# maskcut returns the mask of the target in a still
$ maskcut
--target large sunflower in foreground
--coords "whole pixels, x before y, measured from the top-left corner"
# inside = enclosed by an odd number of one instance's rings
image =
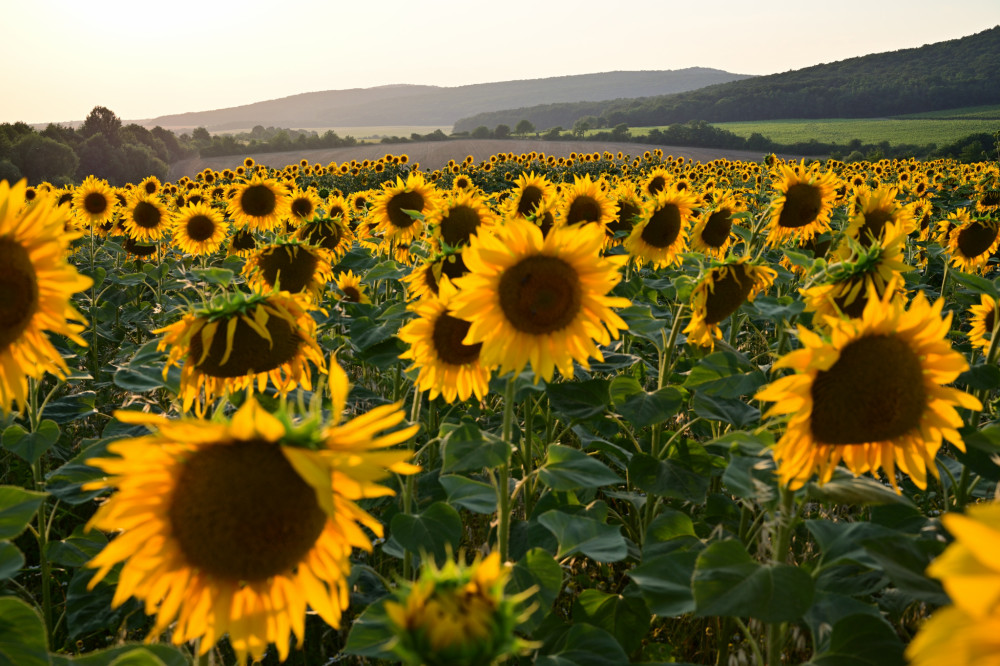
[[[154,332],[165,334],[158,346],[159,350],[170,349],[163,371],[165,377],[171,366],[182,365],[179,392],[185,412],[196,402],[199,413],[203,410],[202,393],[206,405],[224,393],[246,389],[264,391],[269,381],[281,393],[287,393],[300,385],[307,390],[311,389],[310,360],[323,372],[326,363],[315,339],[316,322],[307,311],[307,296],[277,292],[268,294],[233,294],[207,307],[187,313],[177,322]]]
[[[80,275],[66,260],[69,242],[76,237],[66,233],[64,227],[69,215],[68,206],[55,206],[53,200],[45,196],[38,197],[30,204],[25,204],[26,179],[12,186],[5,180],[0,182],[0,415],[27,404],[27,377],[39,379],[47,372],[64,378],[68,371],[66,363],[47,337],[46,331],[65,336],[82,345],[87,343],[78,335],[86,326],[72,322],[87,322],[72,305],[73,294],[91,287],[92,279]]]
[[[544,237],[538,227],[527,220],[513,218],[490,234],[476,235],[462,256],[471,273],[455,281],[461,291],[452,298],[451,316],[472,322],[463,344],[483,343],[480,360],[488,366],[500,366],[503,373],[510,371],[518,373],[530,362],[536,379],[550,380],[556,367],[564,377],[572,378],[574,360],[589,369],[588,358],[604,359],[598,346],[607,344],[628,326],[611,308],[629,306],[628,299],[607,295],[621,278],[618,268],[625,256],[601,257],[600,252],[604,242],[604,228],[591,224],[571,228],[556,226]]]
[[[373,216],[373,222],[388,241],[408,243],[420,237],[423,229],[423,223],[419,216],[425,215],[435,206],[438,195],[434,186],[426,182],[422,174],[412,171],[405,181],[398,175],[395,183],[389,181],[384,184],[369,214]],[[411,213],[417,213],[418,217],[411,217]]]
[[[437,297],[429,296],[413,303],[410,308],[419,316],[399,329],[398,337],[411,347],[399,358],[413,360],[413,365],[406,370],[417,369],[419,373],[415,383],[418,390],[429,391],[431,401],[441,394],[447,403],[453,403],[456,398],[465,401],[473,394],[481,401],[489,390],[490,369],[480,361],[481,343],[463,344],[470,327],[470,322],[452,316],[449,310],[450,303],[457,291],[447,277],[443,277],[438,284]]]
[[[881,469],[898,492],[896,469],[908,474],[916,486],[925,489],[928,469],[936,478],[935,456],[944,438],[963,451],[965,446],[958,431],[963,421],[955,408],[982,409],[977,398],[947,385],[969,366],[963,356],[953,349],[947,337],[952,315],[941,316],[942,299],[931,305],[920,291],[907,310],[901,303],[870,298],[861,318],[847,319],[826,318],[831,332],[827,339],[799,326],[799,337],[803,347],[782,357],[773,367],[790,369],[795,373],[775,380],[756,394],[756,399],[775,403],[764,417],[791,415],[785,432],[773,450],[780,480],[797,490],[815,474],[821,483],[828,482],[841,459],[855,475]]]
[[[940,580],[954,605],[936,610],[907,647],[906,656],[911,666],[936,666],[940,664],[959,666],[989,666],[1000,662],[1000,574],[996,554],[1000,548],[1000,505],[993,503],[969,506],[965,515],[950,512],[942,516],[942,523],[956,539],[927,569],[928,574]]]
[[[714,348],[715,340],[722,338],[719,324],[735,312],[745,302],[753,300],[757,294],[768,289],[773,283],[777,275],[776,271],[768,267],[749,263],[747,257],[742,257],[736,260],[726,262],[721,265],[710,268],[692,291],[691,300],[691,321],[684,331],[692,344]]]
[[[623,243],[625,249],[635,258],[652,263],[657,268],[668,266],[679,260],[678,254],[685,251],[692,212],[697,203],[696,196],[687,191],[670,188],[661,191],[644,205],[641,217]]]
[[[775,178],[780,180],[777,186],[778,195],[771,201],[771,217],[768,226],[768,243],[772,246],[778,246],[791,238],[799,242],[806,241],[829,228],[831,216],[837,199],[837,179],[830,173],[822,173],[816,168],[798,167],[799,172],[787,165],[778,165]]]
[[[117,489],[88,522],[88,528],[119,533],[88,565],[97,569],[91,588],[122,562],[112,606],[117,607],[133,596],[145,602],[145,613],[156,616],[150,640],[169,629],[174,645],[199,640],[199,653],[206,654],[226,633],[240,663],[261,658],[272,643],[283,661],[290,655],[290,635],[303,642],[307,606],[336,629],[349,598],[348,579],[352,547],[372,551],[372,540],[361,527],[380,537],[383,525],[356,504],[360,500],[394,494],[378,483],[392,472],[409,475],[418,469],[405,462],[411,454],[404,450],[382,450],[411,438],[417,426],[392,431],[405,417],[398,404],[381,406],[346,423],[323,427],[315,417],[295,426],[286,415],[269,415],[251,397],[227,423],[188,418],[173,420],[157,415],[118,411],[115,416],[124,423],[148,425],[154,434],[112,443],[107,451],[118,456],[86,460],[110,476],[87,487]]]

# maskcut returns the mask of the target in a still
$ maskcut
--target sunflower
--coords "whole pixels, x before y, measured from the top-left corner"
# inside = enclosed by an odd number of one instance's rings
[[[426,182],[422,174],[412,171],[405,181],[398,175],[394,184],[391,180],[383,184],[383,190],[379,193],[371,212],[375,223],[386,239],[396,242],[408,243],[419,238],[423,228],[423,223],[420,217],[427,214],[436,205],[437,195],[435,188]],[[419,217],[412,217],[407,211],[418,213]]]
[[[595,223],[604,234],[607,224],[617,219],[617,203],[603,186],[607,184],[600,178],[596,181],[592,181],[589,174],[582,177],[574,176],[573,184],[564,189],[557,209],[556,224],[569,225],[580,225]]]
[[[165,378],[170,367],[183,364],[180,381],[180,395],[185,413],[197,401],[198,412],[223,393],[257,389],[263,393],[269,380],[279,393],[286,394],[300,385],[307,390],[312,389],[308,360],[322,370],[325,366],[322,352],[315,340],[316,322],[307,311],[308,297],[283,292],[247,295],[239,292],[184,315],[178,322],[153,332],[165,334],[157,350],[170,350],[163,372]]]
[[[86,526],[118,534],[88,565],[97,569],[91,588],[122,563],[112,606],[117,607],[133,596],[144,601],[146,614],[155,615],[150,641],[169,629],[173,644],[199,640],[198,652],[205,655],[226,633],[240,664],[261,659],[270,644],[275,644],[280,660],[289,658],[290,635],[303,642],[307,606],[333,628],[338,628],[349,597],[350,556],[353,547],[372,552],[372,540],[362,528],[381,538],[383,526],[357,504],[360,500],[394,494],[380,482],[392,473],[411,474],[419,469],[405,462],[411,454],[404,450],[383,450],[412,438],[417,426],[393,430],[405,417],[399,404],[381,406],[350,421],[323,426],[315,416],[296,426],[286,414],[269,415],[251,396],[227,423],[121,411],[114,414],[121,423],[147,425],[153,434],[114,442],[107,449],[116,456],[86,460],[109,476],[86,487],[116,490],[100,507]]]
[[[343,295],[342,300],[349,302],[364,304],[370,304],[371,300],[366,293],[360,275],[354,275],[351,269],[346,272],[341,272],[336,278],[335,283],[337,288]]]
[[[309,188],[304,190],[296,188],[290,193],[290,213],[289,220],[290,224],[297,226],[303,222],[307,222],[315,218],[322,201],[316,192]]]
[[[733,231],[734,222],[733,215],[744,211],[746,207],[740,199],[730,190],[723,190],[713,196],[714,201],[698,218],[691,235],[691,243],[692,249],[719,260],[724,259],[734,236]]]
[[[103,226],[113,219],[118,202],[113,189],[106,181],[90,175],[75,189],[72,200],[72,211],[81,223],[92,228],[101,235],[106,235],[107,231]]]
[[[233,232],[230,238],[227,254],[231,256],[249,257],[256,249],[257,245],[257,240],[252,231],[244,229]]]
[[[140,191],[132,195],[126,205],[126,210],[123,215],[123,227],[130,238],[138,242],[159,240],[170,229],[170,219],[165,206],[155,196],[144,194]]]
[[[600,257],[600,251],[604,241],[604,230],[596,225],[585,225],[572,228],[556,226],[544,238],[538,227],[524,219],[512,218],[492,234],[474,237],[462,256],[471,273],[455,281],[461,292],[451,299],[451,316],[472,322],[464,344],[482,343],[481,360],[488,366],[500,365],[503,373],[510,371],[518,373],[530,362],[537,380],[550,381],[556,367],[564,377],[572,378],[574,360],[589,369],[588,358],[604,359],[598,346],[607,344],[628,326],[611,308],[629,306],[628,299],[607,295],[621,278],[617,267],[626,260],[624,256]]]
[[[802,291],[807,312],[814,312],[814,327],[824,328],[828,317],[861,317],[870,298],[891,300],[903,296],[902,274],[914,270],[913,266],[906,264],[904,254],[907,234],[892,224],[886,226],[883,236],[877,243],[867,247],[852,242],[854,253],[849,259],[832,264],[829,281]]]
[[[1000,246],[1000,226],[996,220],[971,218],[965,209],[959,209],[948,218],[954,224],[947,234],[947,246],[951,256],[950,263],[961,271],[969,273],[977,272],[985,273],[990,259]]]
[[[346,199],[342,195],[332,194],[327,197],[325,207],[326,213],[325,217],[333,219],[339,218],[346,226],[352,216],[353,209]],[[360,212],[365,212],[368,208],[363,208]]]
[[[792,238],[800,242],[808,240],[829,228],[830,220],[836,200],[838,183],[833,173],[819,173],[818,167],[806,167],[802,165],[783,165],[779,165],[773,177],[782,179],[777,186],[779,194],[771,203],[771,216],[769,224],[768,243],[773,246],[777,246]]]
[[[633,184],[626,182],[622,182],[612,190],[612,195],[617,204],[617,218],[609,222],[606,226],[606,232],[608,236],[608,245],[620,245],[631,232],[637,220],[642,214],[642,201],[636,193]]]
[[[196,256],[210,255],[218,249],[229,234],[229,227],[221,212],[217,210],[207,203],[197,203],[187,205],[175,214],[173,223],[172,244],[183,252]]]
[[[0,415],[26,405],[28,385],[27,378],[40,379],[47,371],[63,379],[69,371],[66,362],[49,340],[46,331],[65,336],[82,346],[87,344],[79,335],[85,328],[86,321],[72,305],[73,294],[91,287],[93,280],[79,274],[66,260],[70,242],[78,236],[65,233],[64,225],[69,217],[68,206],[56,206],[50,197],[41,194],[31,204],[25,205],[26,179],[12,186],[4,179],[0,184]]]
[[[291,198],[285,187],[273,178],[265,178],[259,174],[253,176],[250,180],[237,185],[227,207],[227,212],[237,228],[255,231],[263,231],[277,228],[280,222],[290,216]]]
[[[430,211],[424,221],[431,239],[432,245],[437,249],[462,247],[468,245],[470,237],[477,234],[481,227],[487,228],[495,223],[496,217],[481,194],[474,190],[460,190],[447,193],[435,208]]]
[[[489,391],[490,369],[480,361],[481,343],[463,344],[470,327],[470,322],[452,316],[449,310],[450,303],[457,291],[448,278],[444,276],[438,284],[437,297],[422,298],[409,307],[419,316],[399,329],[398,337],[411,347],[399,357],[414,361],[407,371],[417,369],[419,374],[415,382],[418,391],[429,391],[431,401],[441,394],[447,403],[451,403],[458,399],[465,401],[473,394],[481,401]]]
[[[641,218],[623,244],[625,248],[633,257],[653,263],[656,268],[670,265],[679,259],[678,254],[685,250],[690,216],[697,201],[695,196],[689,192],[675,190],[671,188],[662,191],[644,204]]]
[[[554,199],[556,192],[555,185],[545,176],[541,174],[537,175],[533,171],[526,173],[522,172],[515,182],[511,194],[505,202],[506,216],[525,218],[536,214],[536,209],[542,202]]]
[[[430,296],[437,296],[442,275],[442,268],[446,258],[442,255],[432,259],[426,259],[414,267],[402,280],[406,286],[406,300],[411,301]],[[460,253],[456,255],[461,257]]]
[[[980,295],[980,304],[971,306],[970,310],[971,318],[971,329],[968,335],[969,340],[973,347],[988,353],[997,323],[997,300],[985,294]]]
[[[149,176],[142,180],[136,187],[136,191],[142,195],[154,196],[160,193],[162,188],[162,185],[159,179],[155,176]]]
[[[657,167],[648,172],[640,187],[643,194],[649,197],[654,197],[658,195],[668,187],[672,182],[673,178],[669,171],[662,167]]]
[[[941,517],[942,522],[955,539],[927,569],[929,575],[939,579],[954,605],[936,610],[907,647],[906,656],[911,666],[934,666],[938,664],[961,666],[986,666],[1000,661],[1000,572],[996,560],[996,549],[1000,543],[1000,504],[991,503],[969,506],[964,515],[951,511]]]
[[[916,221],[911,208],[900,204],[897,200],[898,191],[892,187],[882,187],[874,190],[864,188],[855,194],[855,212],[844,232],[846,237],[837,252],[838,256],[846,257],[851,255],[852,249],[847,242],[848,238],[865,247],[877,244],[891,224],[897,231],[907,235],[916,229]]]
[[[691,293],[691,320],[683,332],[688,336],[688,341],[697,345],[714,348],[715,340],[722,338],[719,324],[738,310],[743,303],[754,299],[757,294],[770,288],[777,275],[776,271],[768,267],[749,263],[747,256],[710,268]]]
[[[353,244],[354,236],[343,216],[328,218],[320,218],[305,222],[298,228],[295,237],[307,244],[323,248],[331,253],[335,261],[343,257]]]
[[[881,468],[899,493],[896,468],[909,475],[914,484],[924,490],[928,469],[936,478],[938,474],[934,459],[944,437],[964,452],[964,443],[958,431],[963,422],[955,407],[982,409],[977,398],[949,386],[968,366],[964,357],[953,349],[947,338],[952,315],[941,316],[943,299],[931,305],[920,291],[906,310],[901,302],[870,297],[860,319],[828,319],[831,334],[826,339],[800,326],[798,336],[804,347],[778,359],[773,368],[789,368],[795,373],[775,380],[756,394],[756,399],[775,403],[764,416],[791,415],[785,432],[773,450],[780,480],[797,490],[816,473],[821,484],[829,481],[841,459],[855,476]]]
[[[307,293],[317,300],[323,286],[333,279],[332,263],[336,260],[334,254],[325,248],[303,244],[297,241],[286,241],[264,247],[249,256],[243,268],[243,272],[251,286],[260,291],[265,292],[279,288],[290,293]]]

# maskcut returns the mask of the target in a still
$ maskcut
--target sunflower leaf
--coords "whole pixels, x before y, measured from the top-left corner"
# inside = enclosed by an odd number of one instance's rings
[[[0,541],[0,581],[6,580],[15,577],[24,565],[25,561],[24,557],[20,550],[12,543],[8,541]]]
[[[867,613],[857,613],[838,620],[833,626],[829,641],[829,647],[803,666],[902,666],[905,662],[903,645],[892,626],[879,617],[875,617]]]
[[[556,537],[559,543],[559,552],[556,556],[561,559],[576,553],[580,553],[599,562],[618,562],[626,557],[628,549],[620,526],[607,525],[600,521],[585,515],[578,515],[554,509],[539,515],[538,521]]]
[[[19,425],[12,425],[4,430],[2,436],[2,446],[31,464],[36,462],[59,440],[60,432],[58,424],[50,419],[44,419],[35,432],[29,433]]]
[[[450,553],[457,551],[463,532],[461,516],[455,508],[444,502],[436,502],[417,515],[397,514],[391,520],[390,529],[393,536],[403,548],[419,555],[424,553],[433,554],[438,563],[443,563]]]
[[[595,589],[584,590],[579,596],[573,606],[572,615],[574,622],[591,624],[600,627],[613,635],[627,652],[633,652],[641,646],[642,639],[648,631],[652,616],[645,602],[634,584],[625,589],[624,594],[611,594]]]
[[[33,608],[20,599],[10,596],[0,597],[0,662],[7,664],[15,664],[19,666],[48,666],[50,663],[47,646],[46,632],[41,618]]]
[[[12,539],[21,534],[35,515],[40,505],[49,497],[47,493],[31,491],[15,486],[0,486],[0,540]]]
[[[570,491],[582,488],[595,488],[600,486],[621,483],[622,479],[598,459],[574,448],[554,444],[549,446],[546,462],[538,469],[540,478],[550,488],[556,491]]]
[[[553,410],[558,416],[568,420],[583,420],[603,413],[610,405],[609,381],[605,379],[593,379],[589,381],[557,383],[551,383],[546,386],[546,392]]]

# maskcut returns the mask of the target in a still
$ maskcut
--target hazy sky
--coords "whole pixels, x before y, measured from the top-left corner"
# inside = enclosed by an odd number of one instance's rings
[[[90,0],[0,0],[0,122],[40,122],[82,120],[95,105],[106,106],[127,121],[167,114],[230,107],[307,92],[406,83],[448,86],[619,70],[666,70],[701,66],[748,74],[776,73],[867,54],[909,48],[969,35],[1000,25],[1000,0],[840,0],[832,2],[725,0],[570,2],[559,0],[511,0],[483,3],[466,0],[355,0],[349,3],[314,0],[169,0],[163,3]]]

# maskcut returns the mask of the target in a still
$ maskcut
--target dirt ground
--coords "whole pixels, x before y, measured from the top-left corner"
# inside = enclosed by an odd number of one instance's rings
[[[250,156],[257,162],[275,168],[281,168],[305,159],[314,164],[378,158],[388,153],[395,155],[407,154],[411,163],[416,161],[425,171],[440,168],[452,159],[459,161],[471,154],[477,163],[497,153],[529,153],[533,151],[557,157],[568,156],[571,152],[588,153],[608,151],[615,154],[620,151],[626,155],[637,156],[648,150],[659,148],[667,155],[705,162],[721,158],[752,161],[760,160],[762,155],[757,152],[734,150],[662,146],[650,144],[580,141],[500,140],[469,140],[458,140],[396,144],[366,144],[343,148],[264,153],[188,159],[171,164],[168,179],[173,182],[182,176],[193,177],[198,172],[208,167],[218,170],[237,167],[245,156]]]

